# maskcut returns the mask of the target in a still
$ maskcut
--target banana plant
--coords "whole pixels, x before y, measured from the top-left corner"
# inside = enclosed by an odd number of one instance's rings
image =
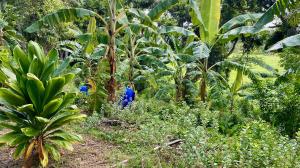
[[[115,101],[116,97],[116,81],[115,77],[117,68],[116,44],[116,40],[118,35],[124,28],[128,26],[127,23],[126,11],[123,9],[121,4],[116,0],[108,0],[109,7],[108,8],[108,15],[107,19],[92,11],[86,9],[78,8],[62,9],[48,15],[42,18],[38,21],[34,23],[26,29],[27,32],[32,33],[40,30],[43,26],[47,25],[52,26],[56,26],[61,23],[66,22],[71,22],[87,17],[95,17],[103,25],[102,28],[106,42],[104,43],[106,46],[106,56],[109,62],[110,68],[110,79],[107,83],[107,89],[109,94],[108,99],[110,101]],[[145,17],[154,20],[158,18],[167,10],[172,6],[176,4],[180,0],[163,0],[149,12]]]
[[[164,64],[157,59],[153,60],[153,53],[158,52],[157,51],[163,55],[157,56],[159,57],[163,56],[164,52],[159,50],[165,50],[161,48],[166,46],[162,34],[171,33],[177,33],[187,35],[194,35],[194,33],[179,27],[172,26],[166,27],[163,26],[159,27],[157,23],[151,19],[151,17],[145,14],[143,11],[135,9],[128,9],[128,15],[134,15],[133,19],[128,22],[129,26],[125,28],[123,38],[117,41],[119,48],[117,49],[123,51],[121,55],[126,56],[122,58],[119,58],[123,61],[119,63],[123,65],[117,70],[119,75],[123,81],[129,81],[129,83],[134,83],[134,78],[140,78],[139,75],[146,74],[148,73],[147,70],[141,66],[148,66],[148,68],[153,68],[154,64],[159,63],[162,65]],[[147,65],[150,61],[152,65]],[[124,80],[124,76],[129,77]],[[128,68],[125,66],[129,64]]]
[[[45,16],[38,21],[34,23],[26,29],[27,32],[32,33],[40,30],[40,28],[46,25],[55,26],[59,25],[60,23],[67,22],[71,22],[87,17],[93,17],[100,21],[102,25],[103,36],[107,39],[105,45],[106,45],[105,50],[106,50],[105,55],[109,62],[110,68],[110,78],[106,85],[109,94],[107,99],[110,101],[115,101],[116,97],[116,82],[115,78],[116,68],[116,37],[125,26],[123,21],[125,13],[123,8],[117,8],[117,0],[109,0],[108,16],[108,20],[96,13],[92,11],[86,9],[78,8],[62,9],[50,14]]]
[[[202,75],[200,85],[200,96],[202,101],[206,101],[207,93],[207,84],[208,70],[212,68],[208,66],[208,60],[209,54],[211,50],[217,42],[227,42],[242,36],[243,35],[245,36],[263,32],[265,29],[259,29],[254,26],[249,26],[248,27],[249,23],[257,25],[263,17],[267,16],[264,14],[246,14],[235,17],[227,22],[222,26],[220,26],[221,6],[221,0],[210,0],[204,1],[194,0],[190,0],[191,11],[190,13],[192,20],[193,25],[199,27],[200,36],[200,40],[204,43],[194,49],[194,54],[199,54],[202,60],[199,64],[199,68]]]
[[[79,113],[74,106],[71,105],[76,94],[74,93],[65,92],[63,88],[75,77],[75,71],[68,70],[69,61],[60,62],[57,50],[53,49],[46,55],[41,47],[36,42],[29,42],[27,52],[16,46],[13,51],[13,56],[14,62],[8,67],[1,67],[1,74],[6,77],[1,79],[5,86],[0,89],[0,102],[3,106],[0,107],[0,125],[11,131],[1,136],[0,137],[0,144],[6,144],[15,147],[13,157],[17,159],[23,156],[24,162],[24,167],[31,167],[32,160],[37,156],[42,166],[46,168],[50,155],[55,160],[60,160],[60,155],[59,148],[64,148],[68,150],[73,150],[72,143],[83,139],[78,135],[74,134],[64,130],[64,126],[72,122],[84,119],[86,116]]]
[[[228,58],[223,61],[218,62],[209,68],[210,70],[209,74],[210,73],[209,77],[213,79],[211,79],[210,80],[216,81],[223,85],[228,91],[228,95],[230,99],[230,111],[233,112],[234,108],[234,103],[237,96],[244,96],[242,92],[249,87],[249,83],[243,83],[243,79],[245,75],[246,76],[252,81],[252,84],[259,85],[260,83],[260,78],[267,78],[274,77],[279,74],[278,73],[273,67],[267,64],[262,60],[259,59],[255,57],[250,56],[247,52],[244,52],[242,56],[240,56],[232,58]],[[219,73],[217,71],[213,71],[215,65],[216,66],[230,70],[234,70],[237,72],[234,80],[232,84],[227,80]],[[269,73],[256,72],[251,69],[252,64],[253,65],[259,66],[264,69]]]
[[[225,42],[235,39],[243,35],[249,35],[259,33],[266,30],[262,29],[254,28],[254,26],[248,26],[250,22],[252,25],[258,21],[263,20],[261,19],[267,17],[266,14],[246,14],[238,16],[232,19],[226,23],[222,26],[220,26],[221,6],[221,0],[209,0],[205,1],[195,0],[189,0],[189,4],[191,8],[191,12],[190,13],[192,20],[193,25],[199,27],[200,36],[198,39],[202,42],[196,43],[193,54],[200,59],[198,66],[201,75],[200,86],[199,91],[201,100],[206,101],[207,94],[208,72],[210,68],[208,62],[208,58],[212,49],[216,43],[220,41]],[[164,8],[168,8],[163,0],[158,6],[165,4]],[[171,6],[178,2],[173,3],[168,6]]]
[[[121,57],[119,57],[120,61],[120,64],[124,64],[122,63],[128,64],[128,68],[126,68],[127,66],[126,65],[120,66],[120,72],[117,73],[124,78],[122,78],[122,79],[129,82],[130,84],[134,84],[135,69],[136,70],[141,69],[139,64],[138,61],[139,56],[143,55],[143,50],[146,46],[150,46],[153,41],[154,41],[153,36],[157,35],[156,31],[150,27],[142,24],[140,22],[136,22],[132,21],[127,28],[125,28],[123,37],[118,40],[119,46],[118,50],[122,52],[124,54],[120,54]],[[125,75],[126,77],[125,79],[124,77]]]

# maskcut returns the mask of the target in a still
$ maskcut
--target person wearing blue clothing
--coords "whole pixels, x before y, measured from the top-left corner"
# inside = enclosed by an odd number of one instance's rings
[[[85,93],[87,95],[88,95],[88,91],[89,87],[86,85],[82,85],[84,86],[80,86],[79,90],[80,88],[80,92]]]
[[[129,86],[127,86],[125,90],[124,97],[123,95],[122,102],[122,108],[123,108],[129,105],[134,101],[135,97],[135,93],[133,89]]]

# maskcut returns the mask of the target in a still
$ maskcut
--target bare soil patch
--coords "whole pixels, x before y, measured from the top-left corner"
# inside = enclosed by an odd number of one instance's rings
[[[47,167],[54,168],[102,168],[111,167],[113,164],[109,159],[110,152],[116,147],[108,142],[96,140],[90,137],[85,137],[84,142],[80,143],[74,145],[74,152],[64,151],[61,152],[62,156],[59,162],[50,161],[49,166]],[[0,168],[19,168],[23,165],[21,160],[13,160],[12,155],[14,148],[10,148],[6,146],[4,147],[0,147]],[[0,131],[0,135],[6,131]]]

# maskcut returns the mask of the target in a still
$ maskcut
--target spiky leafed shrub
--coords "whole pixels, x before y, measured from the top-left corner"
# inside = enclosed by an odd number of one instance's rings
[[[74,93],[67,93],[63,91],[63,87],[74,78],[75,74],[68,70],[68,62],[60,62],[57,51],[53,49],[46,55],[41,47],[36,42],[29,42],[27,54],[17,45],[13,51],[13,59],[10,65],[5,67],[1,65],[1,71],[4,87],[0,88],[0,102],[3,106],[0,107],[0,125],[12,131],[0,136],[0,143],[16,147],[13,156],[16,160],[23,156],[25,167],[31,167],[30,163],[35,156],[38,156],[41,164],[44,168],[48,163],[48,156],[51,155],[55,160],[59,160],[60,154],[58,150],[61,147],[72,151],[72,143],[82,139],[79,135],[72,134],[64,130],[63,126],[73,121],[85,118],[85,115],[79,114],[79,112],[70,106],[76,94]]]

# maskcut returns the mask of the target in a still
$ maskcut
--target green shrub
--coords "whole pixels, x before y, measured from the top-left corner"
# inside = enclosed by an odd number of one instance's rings
[[[291,69],[295,71],[299,71],[300,69],[300,59],[299,55],[300,53],[300,49],[298,48],[288,48],[290,49],[285,49],[280,55],[281,59],[280,64],[281,62],[281,66],[283,66],[286,70]]]
[[[5,87],[0,88],[0,103],[4,105],[0,109],[0,125],[11,130],[11,131],[0,137],[0,143],[5,143],[16,148],[13,154],[13,158],[17,159],[24,155],[25,167],[30,167],[30,160],[37,155],[42,166],[45,167],[48,163],[48,155],[50,155],[56,160],[60,159],[59,147],[65,148],[72,151],[72,143],[81,140],[80,136],[66,132],[63,128],[64,125],[77,120],[82,119],[86,116],[79,114],[77,110],[70,106],[76,94],[63,91],[64,86],[74,78],[75,74],[67,71],[68,61],[60,63],[58,52],[53,49],[46,55],[41,47],[36,42],[29,42],[28,47],[28,52],[26,53],[18,46],[13,49],[13,61],[9,67],[1,67],[3,74],[8,74],[3,82]]]
[[[256,91],[255,96],[259,103],[260,108],[261,112],[261,117],[265,120],[271,123],[277,127],[283,134],[287,134],[291,137],[295,137],[297,132],[300,127],[300,89],[299,91],[300,85],[295,81],[291,79],[289,82],[284,82],[278,85],[274,85],[274,84],[270,82],[260,86],[261,88]]]
[[[184,155],[184,159],[188,166],[205,167],[279,167],[294,167],[300,163],[300,158],[297,152],[299,153],[300,145],[294,140],[290,140],[286,137],[283,137],[267,124],[259,121],[253,121],[244,126],[240,133],[235,135],[236,136],[229,137],[218,134],[216,131],[202,127],[198,127],[191,130],[191,131],[187,136],[185,143],[183,145]]]
[[[113,131],[104,133],[112,138],[109,139],[123,147],[121,151],[130,157],[127,167],[153,167],[157,166],[166,167],[279,167],[296,167],[300,162],[299,154],[300,146],[299,140],[293,139],[283,136],[273,127],[266,122],[249,118],[245,115],[240,115],[236,110],[232,113],[228,112],[209,111],[204,105],[199,105],[192,108],[184,104],[180,105],[154,100],[141,100],[133,103],[131,107],[121,110],[115,105],[103,110],[109,110],[112,118],[124,121],[127,124],[121,126],[113,127]],[[180,139],[184,142],[177,147],[166,146],[165,144],[176,139]],[[162,147],[158,151],[154,148],[158,146]],[[103,137],[103,133],[99,137]]]

